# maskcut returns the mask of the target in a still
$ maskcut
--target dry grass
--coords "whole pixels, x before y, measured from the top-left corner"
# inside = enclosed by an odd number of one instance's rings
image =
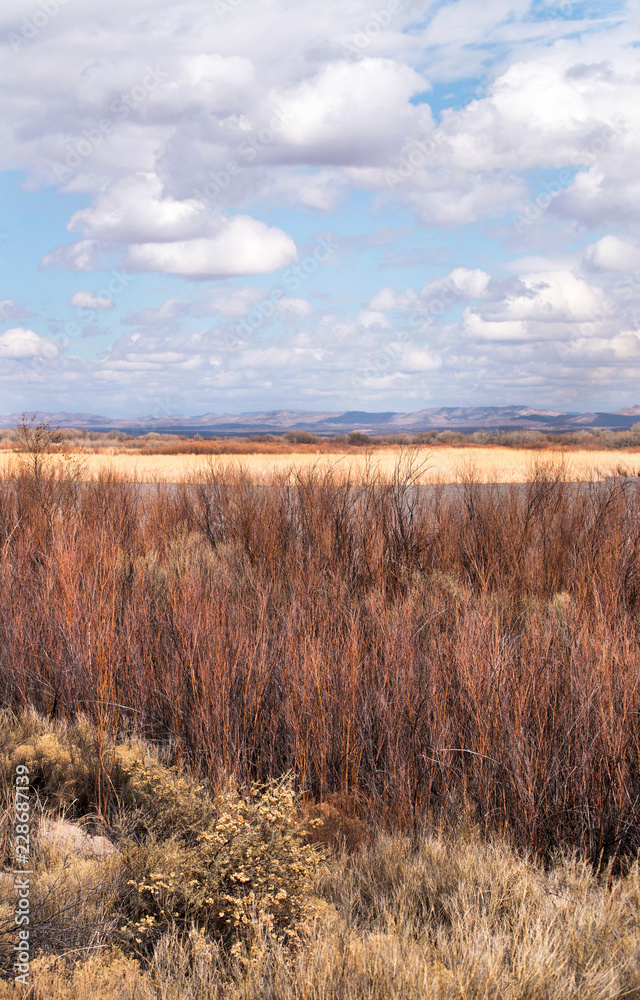
[[[424,469],[419,481],[426,483],[452,484],[470,478],[489,483],[528,483],[535,475],[535,469],[540,463],[561,466],[566,480],[578,482],[590,482],[616,476],[637,476],[640,472],[640,452],[636,450],[616,451],[543,449],[534,452],[524,449],[493,447],[416,447],[410,449],[399,447],[341,451],[336,447],[329,451],[310,448],[296,453],[290,449],[270,454],[222,455],[143,455],[119,452],[116,447],[98,452],[72,452],[66,457],[82,463],[81,479],[94,482],[105,475],[142,482],[165,482],[178,483],[188,479],[205,482],[212,468],[221,471],[241,468],[250,476],[267,479],[275,475],[289,475],[294,482],[296,472],[334,470],[336,474],[358,484],[366,481],[374,468],[382,477],[391,477],[399,459],[410,450]],[[0,476],[9,476],[15,468],[15,457],[8,451],[0,454]]]
[[[195,931],[184,939],[170,931],[159,941],[148,964],[142,966],[118,950],[104,950],[80,960],[41,958],[33,963],[30,989],[0,983],[0,999],[13,1000],[27,996],[32,1000],[112,1000],[398,1000],[530,998],[534,1000],[613,1000],[640,996],[638,957],[640,882],[637,869],[611,892],[586,869],[570,860],[560,860],[551,872],[518,858],[507,848],[429,838],[412,851],[397,838],[380,841],[367,853],[335,865],[334,879],[340,878],[340,885],[327,893],[329,901],[301,932],[302,947],[294,950],[264,935],[258,922],[253,925],[253,940],[231,956],[222,952],[215,941]]]
[[[31,713],[18,718],[0,715],[1,781],[5,790],[15,760],[28,761],[39,798],[33,822],[52,809],[74,813],[77,823],[100,824],[118,848],[107,863],[62,853],[57,848],[40,846],[34,857],[32,929],[38,947],[28,988],[0,978],[0,1000],[265,1000],[454,1000],[525,998],[529,1000],[611,1000],[640,996],[640,870],[635,862],[623,878],[593,869],[564,851],[545,867],[501,840],[491,841],[463,824],[448,830],[416,830],[413,838],[379,833],[350,854],[304,845],[305,815],[282,782],[245,801],[232,791],[212,797],[194,776],[170,763],[174,757],[138,740],[104,743],[102,760],[89,723],[49,723]],[[242,865],[247,877],[233,897],[236,902],[250,891],[268,907],[250,905],[232,935],[220,917],[221,891],[216,872],[235,874]],[[285,880],[291,905],[284,913],[275,909],[259,882],[269,863],[286,864],[290,849],[276,838],[299,837]],[[167,917],[159,926],[158,908],[177,903],[172,881],[183,887],[207,885],[214,897],[189,912],[189,919]],[[131,889],[132,857],[152,860],[156,891]],[[118,797],[99,814],[100,771],[106,759]],[[214,859],[198,849],[203,828],[227,845]],[[0,942],[8,951],[13,938],[10,924],[0,928]],[[11,917],[9,894],[4,894],[0,917]],[[241,828],[231,820],[238,808],[249,818]],[[87,796],[81,809],[73,794],[80,787]],[[122,934],[121,924],[139,929],[132,935]]]

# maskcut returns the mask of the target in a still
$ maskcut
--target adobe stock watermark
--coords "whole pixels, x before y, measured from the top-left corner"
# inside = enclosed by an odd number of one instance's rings
[[[316,248],[301,261],[286,269],[282,276],[282,283],[274,287],[269,294],[253,307],[246,319],[239,323],[234,331],[223,334],[222,346],[233,349],[243,345],[253,338],[254,334],[269,320],[273,318],[281,301],[290,293],[295,293],[318,270],[321,265],[326,263],[340,246],[332,237],[315,239]]]
[[[576,4],[571,0],[561,0],[561,2],[557,4],[552,13],[568,19],[572,17],[575,11]]]
[[[418,170],[432,162],[436,149],[444,144],[446,137],[442,129],[436,129],[431,135],[422,139],[413,139],[410,151],[391,169],[385,171],[384,176],[385,182],[388,188],[392,189],[410,179]]]
[[[633,272],[617,281],[613,289],[613,293],[623,299],[628,300],[640,295],[640,267]]]
[[[566,169],[559,173],[557,179],[552,181],[542,183],[543,191],[534,198],[527,201],[519,213],[512,213],[511,220],[515,230],[519,234],[539,220],[547,210],[552,202],[561,192],[569,187],[574,177],[573,171]]]
[[[544,215],[555,198],[570,186],[576,175],[574,169],[566,168],[559,172],[555,180],[542,183],[543,190],[534,198],[528,200],[520,212],[511,214],[511,220],[514,227],[519,234],[536,222]],[[623,116],[617,115],[601,127],[595,135],[591,136],[581,149],[576,150],[572,158],[573,168],[584,166],[586,161],[591,167],[606,149],[614,137],[621,135],[626,121]],[[567,220],[566,226],[577,231],[578,226]]]
[[[30,810],[29,769],[26,764],[18,764],[15,769],[13,806],[14,810],[14,889],[16,893],[16,904],[14,916],[14,923],[18,929],[17,938],[13,946],[13,966],[15,974],[14,979],[23,985],[29,985],[30,965],[30,902],[32,869],[30,858]]]
[[[391,0],[385,7],[380,10],[371,11],[368,19],[352,37],[351,41],[342,42],[342,47],[349,55],[358,56],[390,25],[392,21],[403,9],[404,5],[402,0]]]
[[[213,8],[217,15],[219,20],[223,22],[227,15],[232,13],[240,7],[244,2],[244,0],[214,0]]]
[[[14,53],[30,43],[59,13],[61,8],[70,2],[68,0],[39,0],[38,9],[29,14],[22,17],[22,27],[20,33],[10,32],[7,37]]]
[[[231,160],[221,169],[209,172],[207,181],[199,188],[193,188],[192,193],[202,204],[211,205],[226,190],[234,177],[241,173],[243,169],[255,161],[262,150],[274,142],[280,132],[299,116],[280,107],[272,116],[267,126],[262,128],[254,134],[248,135],[236,149],[241,160]]]
[[[55,177],[58,182],[67,180],[69,175],[87,159],[112,133],[117,126],[128,119],[133,111],[147,100],[151,92],[169,79],[169,75],[159,67],[147,66],[140,82],[112,102],[109,107],[112,117],[104,116],[94,128],[83,130],[81,137],[67,142],[64,147],[66,154],[64,162],[53,161],[51,165]]]
[[[373,379],[386,375],[392,365],[397,363],[401,356],[405,347],[412,344],[410,331],[422,326],[431,326],[436,318],[440,316],[462,298],[462,290],[450,279],[446,279],[429,297],[427,301],[421,308],[414,310],[406,327],[398,331],[393,341],[370,353],[367,358],[367,366],[353,376],[351,381],[354,388],[362,388]]]
[[[587,322],[573,324],[573,331],[580,338],[597,336],[600,331],[600,325],[609,320],[616,320],[618,325],[622,318],[632,326],[637,326],[638,318],[635,313],[632,317],[625,313],[621,313],[618,300],[628,301],[640,297],[640,268],[637,267],[635,271],[617,280],[611,291],[611,297],[605,299],[601,308],[593,313]]]
[[[155,395],[150,401],[153,407],[149,415],[154,418],[160,420],[173,418],[183,413],[183,401],[178,395]]]
[[[409,150],[393,167],[385,171],[384,179],[388,188],[393,189],[411,178],[417,171],[433,162],[436,151],[448,141],[449,135],[442,123],[430,133],[421,138],[413,138]],[[470,104],[485,97],[488,91],[488,85],[482,81],[474,90],[472,99],[463,109],[452,109],[447,111],[446,122],[447,130],[463,122],[470,115]]]

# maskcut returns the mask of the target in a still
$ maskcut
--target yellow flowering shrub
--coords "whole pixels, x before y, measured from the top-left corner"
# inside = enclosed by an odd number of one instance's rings
[[[130,844],[124,851],[127,885],[121,908],[129,916],[120,929],[124,940],[140,948],[151,945],[169,926],[176,925],[187,931],[195,925],[218,939],[227,942],[242,936],[257,918],[268,932],[281,939],[296,938],[296,928],[313,907],[312,884],[325,854],[318,846],[304,842],[309,828],[301,819],[290,775],[263,786],[254,785],[249,796],[244,797],[237,791],[230,791],[219,797],[216,813],[192,843],[178,832],[165,841],[152,836],[145,844]]]

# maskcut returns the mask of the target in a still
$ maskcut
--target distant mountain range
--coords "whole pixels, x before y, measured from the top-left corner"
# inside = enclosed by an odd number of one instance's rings
[[[319,435],[343,434],[356,430],[371,434],[413,433],[430,430],[453,430],[457,431],[535,429],[543,431],[577,430],[594,428],[623,430],[640,421],[640,404],[613,413],[599,412],[575,413],[512,405],[503,407],[444,407],[424,409],[413,413],[352,411],[324,412],[285,410],[238,414],[168,415],[115,419],[87,413],[37,413],[35,418],[56,427],[101,431],[119,430],[138,435],[153,432],[208,436],[225,436],[274,433],[279,434],[293,430],[311,431]],[[13,427],[21,420],[22,414],[0,415],[0,426]]]

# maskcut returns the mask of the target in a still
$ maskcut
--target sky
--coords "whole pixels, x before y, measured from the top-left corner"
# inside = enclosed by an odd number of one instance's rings
[[[640,402],[640,5],[612,0],[420,0],[186,0],[3,0],[0,27],[0,412],[91,412],[113,417],[248,412],[279,409],[413,411],[435,406],[522,405],[560,410],[614,410]]]

